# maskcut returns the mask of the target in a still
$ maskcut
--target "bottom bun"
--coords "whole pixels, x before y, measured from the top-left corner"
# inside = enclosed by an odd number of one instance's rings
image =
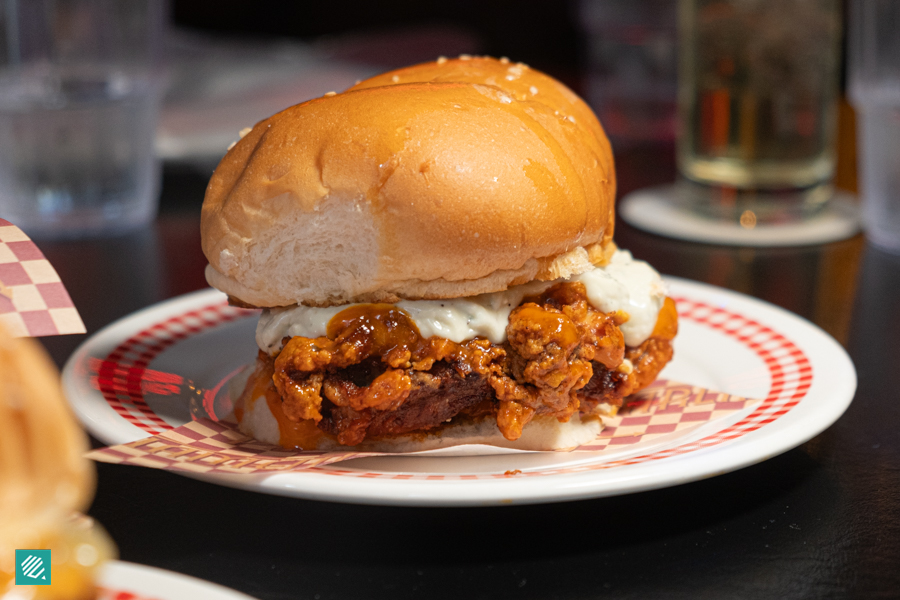
[[[599,415],[575,415],[563,424],[554,417],[537,416],[526,425],[520,438],[514,441],[506,440],[498,430],[495,415],[488,415],[474,419],[455,419],[446,425],[434,430],[402,435],[387,439],[368,439],[356,446],[344,446],[339,444],[335,438],[324,434],[317,439],[314,448],[303,448],[307,450],[390,452],[410,452],[431,450],[469,444],[477,444],[529,451],[570,450],[595,440],[603,427]],[[242,432],[260,441],[276,445],[280,443],[279,425],[264,396],[246,400],[240,426]],[[608,413],[615,413],[615,408],[606,406]]]

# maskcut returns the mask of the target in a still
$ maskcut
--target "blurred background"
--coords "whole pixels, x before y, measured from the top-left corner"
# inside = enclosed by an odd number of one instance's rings
[[[324,3],[301,3],[279,0],[251,3],[234,0],[171,0],[167,46],[169,76],[157,141],[158,153],[167,161],[166,178],[180,177],[185,184],[198,169],[208,175],[238,130],[280,109],[331,90],[338,91],[373,73],[446,55],[485,54],[522,61],[563,81],[592,104],[611,139],[619,162],[620,192],[676,179],[674,139],[676,134],[677,0],[568,0],[552,3],[539,0],[466,0],[450,3],[426,3],[403,0],[381,3],[346,0]],[[855,191],[853,109],[841,101],[836,186]],[[163,210],[194,209],[202,190],[200,181],[186,197],[165,196]],[[645,169],[640,156],[652,154],[652,164]],[[660,152],[671,158],[660,165]]]
[[[360,79],[385,70],[458,54],[490,54],[524,62],[551,74],[580,91],[586,58],[585,34],[579,26],[578,2],[550,3],[537,0],[486,2],[427,3],[406,1],[375,3],[352,1],[325,3],[210,1],[172,1],[170,37],[167,43],[170,79],[160,127],[159,149],[164,158],[197,163],[218,153],[234,138],[236,122],[245,127],[277,110],[332,90],[340,91]]]

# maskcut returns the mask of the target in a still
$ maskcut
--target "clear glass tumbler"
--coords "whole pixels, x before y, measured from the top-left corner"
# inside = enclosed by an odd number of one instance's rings
[[[144,225],[156,215],[160,173],[153,147],[161,90],[162,39],[167,5],[163,0],[5,0],[0,6],[0,215],[35,237],[71,237],[118,232]]]
[[[798,220],[813,213],[832,197],[831,181],[833,177],[841,29],[841,3],[837,0],[681,0],[679,7],[679,115],[678,168],[685,181],[681,195],[690,208],[710,216],[736,220],[749,209],[760,223]]]
[[[858,148],[863,227],[870,240],[881,247],[900,253],[900,3],[896,0],[856,0],[851,4],[849,46],[849,84],[852,101],[858,112]]]

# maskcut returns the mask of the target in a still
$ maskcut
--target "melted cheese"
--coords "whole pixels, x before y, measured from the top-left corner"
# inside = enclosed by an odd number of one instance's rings
[[[629,251],[618,250],[607,265],[564,280],[526,283],[504,291],[457,299],[401,301],[396,304],[411,316],[423,337],[439,336],[458,343],[481,336],[496,344],[506,341],[506,328],[511,311],[522,303],[525,297],[537,295],[560,281],[579,281],[585,285],[589,302],[597,309],[606,312],[622,311],[630,317],[621,327],[627,346],[637,346],[651,335],[666,294],[666,289],[658,273],[644,261],[634,260]],[[312,338],[325,336],[328,322],[348,305],[323,308],[299,306],[264,310],[257,328],[256,339],[260,348],[271,355],[280,351],[283,338],[298,336]]]

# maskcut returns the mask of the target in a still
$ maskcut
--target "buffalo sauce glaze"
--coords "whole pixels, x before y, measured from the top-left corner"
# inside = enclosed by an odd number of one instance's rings
[[[430,370],[436,361],[446,361],[462,378],[473,373],[485,377],[498,398],[494,408],[499,431],[510,440],[518,439],[524,426],[536,415],[551,415],[564,422],[579,410],[579,391],[593,376],[592,364],[601,364],[610,370],[622,367],[627,352],[620,326],[629,317],[622,312],[604,313],[588,304],[584,283],[564,281],[535,297],[526,298],[509,316],[507,341],[498,345],[480,337],[459,343],[435,336],[424,339],[409,314],[393,304],[359,304],[348,307],[330,318],[325,336],[314,338],[298,336],[287,339],[274,361],[262,352],[260,357],[270,365],[263,381],[275,383],[262,390],[288,447],[303,447],[322,419],[322,400],[357,411],[391,411],[400,407],[413,390],[412,372]],[[678,323],[673,301],[667,300],[657,320],[652,339],[671,340]],[[372,372],[377,374],[368,384],[358,385],[343,377],[328,377],[330,373],[365,361],[378,365]],[[349,429],[336,434],[340,444],[353,445],[363,442],[366,430]],[[649,365],[660,362],[645,349],[637,356],[630,347],[627,353]]]
[[[677,307],[673,299],[667,296],[659,313],[658,318],[650,337],[665,340],[672,340],[677,333],[678,323]]]
[[[499,401],[497,417],[498,427],[507,439],[518,439],[524,426],[536,415],[551,415],[564,423],[581,408],[577,391],[586,386],[593,376],[592,361],[598,361],[613,369],[622,363],[625,349],[624,338],[619,326],[628,317],[617,313],[606,314],[593,308],[588,302],[584,283],[570,282],[555,285],[537,297],[526,298],[524,303],[511,312],[507,329],[510,352],[520,360],[511,362],[511,376],[491,382]]]
[[[322,419],[321,408],[323,396],[337,406],[360,411],[371,409],[381,411],[397,409],[406,399],[412,390],[410,371],[427,371],[439,360],[447,361],[462,378],[472,373],[487,376],[500,372],[499,360],[504,356],[503,350],[484,339],[474,339],[459,344],[439,337],[423,338],[407,313],[391,304],[359,304],[350,307],[335,315],[328,324],[327,336],[316,338],[292,337],[275,360],[273,380],[282,400],[281,410],[292,422],[309,419],[317,423]],[[342,369],[371,359],[379,361],[384,369],[370,384],[360,387],[346,380],[334,381],[324,379],[328,369]],[[353,445],[362,441],[357,432],[347,431],[337,435],[340,444]]]
[[[242,394],[240,402],[236,403],[235,416],[240,424],[243,420],[247,411],[252,409],[252,403],[265,399],[271,413],[277,421],[279,433],[279,445],[287,449],[306,450],[316,449],[319,440],[328,435],[316,427],[316,422],[308,420],[293,421],[288,418],[282,409],[282,398],[273,384],[274,364],[265,353],[260,352],[255,371],[250,377]]]
[[[671,341],[677,333],[677,311],[675,303],[671,298],[666,298],[658,316],[656,324],[650,337],[637,347],[628,348],[626,352],[626,358],[632,366],[632,370],[622,391],[624,396],[629,395],[652,383],[658,373],[671,359],[673,355],[673,350]]]

